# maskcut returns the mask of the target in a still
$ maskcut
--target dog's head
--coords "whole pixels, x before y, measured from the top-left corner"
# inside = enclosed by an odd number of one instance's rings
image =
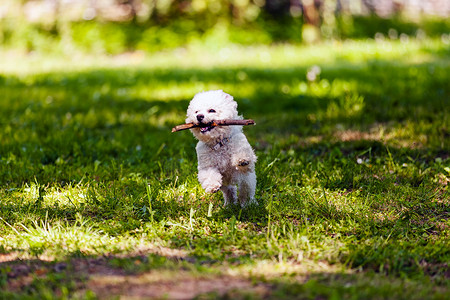
[[[216,91],[209,91],[196,94],[191,101],[187,110],[187,114],[186,123],[190,123],[206,125],[215,120],[239,119],[237,109],[237,103],[234,101],[232,96],[220,90]],[[197,139],[206,142],[229,136],[232,129],[227,126],[220,127],[206,126],[207,127],[193,128],[191,131]]]

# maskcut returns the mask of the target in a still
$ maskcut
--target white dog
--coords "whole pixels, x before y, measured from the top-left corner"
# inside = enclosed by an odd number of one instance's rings
[[[256,182],[255,165],[257,158],[253,150],[242,131],[242,126],[213,126],[189,129],[199,141],[196,147],[198,162],[198,179],[205,191],[214,193],[220,189],[224,194],[225,205],[239,201],[240,206],[244,206],[254,201]],[[220,90],[197,93],[191,101],[187,110],[186,123],[207,124],[214,120],[243,119],[237,113],[237,104],[230,95]]]

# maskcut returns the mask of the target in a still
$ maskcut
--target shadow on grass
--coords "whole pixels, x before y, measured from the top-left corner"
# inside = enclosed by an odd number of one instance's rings
[[[3,101],[2,110],[4,124],[18,132],[12,137],[4,132],[2,156],[7,157],[9,153],[23,155],[21,149],[30,149],[32,161],[38,159],[44,164],[54,164],[58,157],[65,159],[86,157],[81,162],[85,165],[103,157],[109,160],[122,160],[138,154],[129,150],[142,146],[143,141],[153,154],[162,144],[172,144],[175,138],[186,144],[186,134],[170,135],[170,127],[184,121],[185,110],[192,95],[185,97],[164,96],[167,100],[161,100],[151,90],[163,90],[166,94],[179,85],[201,82],[208,86],[222,85],[238,100],[241,113],[256,120],[259,129],[247,130],[251,137],[256,135],[263,140],[268,135],[286,136],[293,135],[305,137],[328,134],[341,127],[358,129],[366,131],[382,123],[386,128],[407,122],[425,124],[429,129],[417,129],[416,134],[427,134],[433,144],[443,143],[446,149],[449,133],[444,124],[437,124],[437,119],[447,120],[449,94],[445,67],[440,69],[431,63],[413,65],[396,63],[387,74],[384,67],[393,62],[378,60],[365,65],[323,68],[320,81],[307,83],[305,79],[306,69],[298,68],[276,69],[233,68],[195,69],[181,70],[177,69],[128,71],[124,69],[69,73],[54,73],[38,75],[30,82],[10,77],[2,79],[4,97],[12,101]],[[246,73],[246,80],[241,80],[235,75],[240,72]]]
[[[444,108],[445,98],[449,93],[445,68],[437,68],[435,63],[410,64],[381,60],[376,60],[361,64],[343,63],[338,66],[323,66],[322,81],[310,83],[304,88],[312,90],[307,93],[299,90],[297,85],[306,82],[307,68],[223,68],[201,69],[164,69],[131,71],[127,68],[84,72],[52,73],[36,75],[31,84],[14,77],[5,77],[1,80],[6,94],[19,90],[27,96],[26,88],[33,97],[23,97],[15,103],[18,107],[8,109],[8,104],[4,108],[4,113],[22,113],[28,108],[43,108],[42,113],[81,112],[85,113],[94,108],[110,110],[116,114],[120,112],[136,113],[159,107],[157,114],[178,113],[182,119],[189,100],[193,95],[183,98],[164,96],[165,100],[159,101],[157,96],[152,96],[152,90],[164,90],[198,82],[208,85],[222,85],[229,88],[246,114],[266,115],[285,112],[298,113],[302,116],[322,110],[326,110],[331,101],[345,94],[357,93],[363,95],[366,102],[365,109],[358,113],[364,114],[363,123],[370,123],[376,119],[398,117],[394,112],[401,113],[400,117],[408,119],[417,116],[406,112],[413,106],[417,109],[427,109],[428,113],[439,112]],[[146,97],[132,95],[134,90],[142,90]],[[345,122],[346,115],[331,123]],[[238,73],[246,74],[244,79],[239,79]],[[47,105],[48,97],[53,98],[52,103]],[[283,84],[289,88],[282,91]],[[386,73],[387,66],[392,73]]]

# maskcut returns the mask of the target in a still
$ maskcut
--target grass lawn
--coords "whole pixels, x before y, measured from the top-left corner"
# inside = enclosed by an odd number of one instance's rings
[[[440,40],[412,40],[329,43],[307,47],[285,45],[201,50],[195,47],[163,53],[147,54],[136,52],[113,57],[80,55],[64,57],[3,51],[0,56],[0,299],[133,298],[268,299],[450,299],[450,197],[449,193],[450,171],[450,46]],[[234,96],[244,117],[254,119],[257,124],[243,129],[258,155],[256,205],[247,208],[223,207],[222,194],[206,194],[197,182],[196,171],[195,140],[189,132],[170,133],[173,126],[183,123],[188,102],[196,92],[220,88]]]

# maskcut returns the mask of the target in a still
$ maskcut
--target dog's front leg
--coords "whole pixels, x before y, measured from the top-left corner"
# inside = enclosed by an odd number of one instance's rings
[[[210,193],[214,193],[218,191],[221,187],[222,185],[222,176],[218,170],[211,168],[204,170],[199,170],[198,175],[198,179],[202,187],[206,192]]]

